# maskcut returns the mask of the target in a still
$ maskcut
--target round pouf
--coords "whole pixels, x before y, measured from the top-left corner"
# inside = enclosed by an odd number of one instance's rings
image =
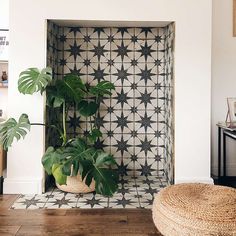
[[[155,197],[153,205],[153,217],[154,223],[159,231],[165,236],[236,236],[236,190],[232,188],[205,184],[176,184],[163,189]]]

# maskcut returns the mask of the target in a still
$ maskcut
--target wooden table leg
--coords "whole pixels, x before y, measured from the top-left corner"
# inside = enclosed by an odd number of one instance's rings
[[[223,176],[226,177],[226,136],[223,130]]]
[[[218,127],[218,178],[222,177],[221,176],[221,127]]]

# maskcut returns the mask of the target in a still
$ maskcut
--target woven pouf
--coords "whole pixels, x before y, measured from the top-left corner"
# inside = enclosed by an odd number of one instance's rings
[[[154,223],[160,232],[165,236],[236,236],[236,189],[227,187],[204,184],[178,184],[162,189],[156,196],[153,205],[153,217]]]

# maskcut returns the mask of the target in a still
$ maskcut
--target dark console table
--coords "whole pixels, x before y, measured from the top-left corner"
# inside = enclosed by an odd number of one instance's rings
[[[3,176],[4,170],[6,167],[6,153],[1,147],[0,145],[0,194],[4,193],[3,192],[3,184],[4,178]]]
[[[227,152],[226,143],[226,139],[227,137],[232,139],[235,140],[236,140],[236,128],[231,128],[227,127],[226,123],[219,123],[217,124],[218,130],[218,176],[219,180],[222,176],[221,174],[222,164],[222,156],[223,158],[223,177],[226,177],[227,175],[226,171],[227,163],[227,155],[226,150]],[[223,157],[222,155],[223,153]]]

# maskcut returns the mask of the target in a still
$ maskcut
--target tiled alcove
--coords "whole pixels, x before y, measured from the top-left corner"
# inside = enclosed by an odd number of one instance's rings
[[[99,117],[95,122],[99,125],[104,136],[96,145],[113,154],[116,158],[120,166],[119,171],[121,175],[143,176],[165,176],[169,183],[173,183],[173,115],[172,111],[173,103],[173,61],[174,39],[174,23],[162,28],[136,27],[104,27],[63,27],[48,21],[48,64],[54,68],[54,77],[63,78],[64,74],[73,73],[78,75],[89,84],[96,84],[96,82],[104,79],[112,82],[116,85],[116,90],[111,97],[103,100]],[[77,114],[71,112],[68,117],[68,131],[71,136],[87,133],[87,122]]]
[[[96,121],[105,136],[95,145],[113,154],[119,164],[120,182],[118,192],[111,198],[104,198],[95,194],[76,195],[63,193],[55,189],[41,197],[35,196],[28,199],[26,195],[14,204],[13,208],[69,208],[73,207],[86,208],[101,208],[105,207],[120,208],[151,207],[154,195],[162,188],[174,181],[173,141],[174,137],[173,123],[174,81],[173,75],[174,31],[174,23],[160,28],[151,27],[70,27],[60,26],[48,20],[47,55],[47,65],[53,68],[54,77],[62,79],[64,74],[73,73],[78,75],[86,82],[92,84],[100,80],[105,79],[114,83],[117,89],[110,97],[103,100],[99,117]],[[74,136],[87,133],[87,123],[79,115],[71,111],[68,117],[67,123],[69,135]],[[54,134],[49,130],[47,137],[48,144],[55,145],[56,141]],[[57,114],[48,111],[48,120],[58,119]]]

